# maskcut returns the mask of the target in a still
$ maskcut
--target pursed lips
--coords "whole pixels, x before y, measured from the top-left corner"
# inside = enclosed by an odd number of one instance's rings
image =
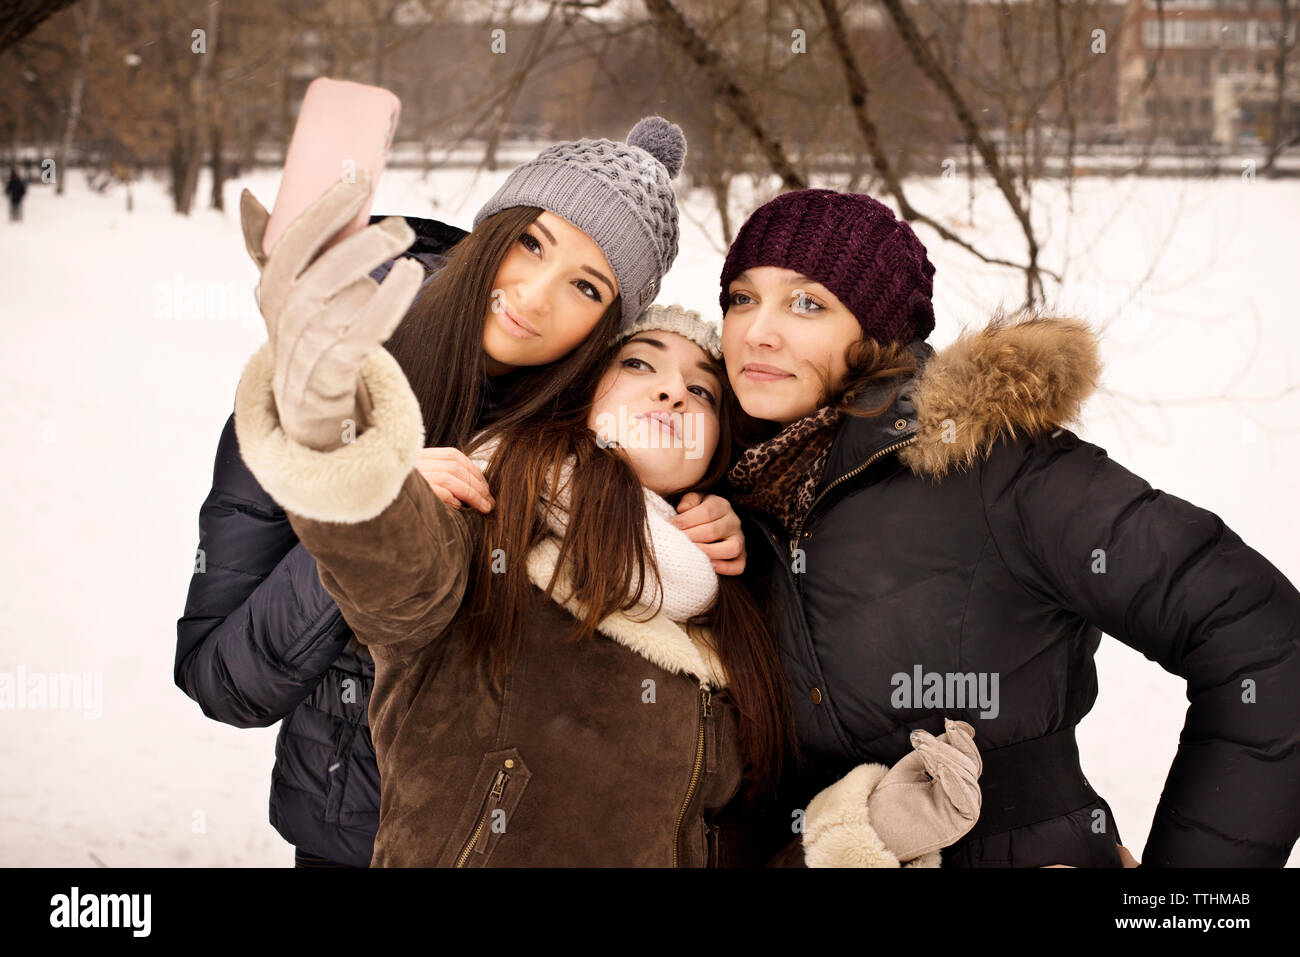
[[[640,418],[661,422],[667,426],[674,437],[676,437],[678,433],[675,421],[670,414],[661,412],[650,412],[641,414]]]

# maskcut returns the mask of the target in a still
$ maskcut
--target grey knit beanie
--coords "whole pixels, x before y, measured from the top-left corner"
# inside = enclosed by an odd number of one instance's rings
[[[676,304],[667,306],[655,304],[647,308],[631,323],[626,325],[616,333],[613,342],[617,344],[640,332],[649,331],[663,331],[676,333],[694,342],[717,361],[721,361],[723,356],[719,332],[713,324],[703,320],[698,311],[686,309]]]
[[[535,206],[559,215],[588,234],[601,247],[614,272],[622,298],[622,325],[629,325],[656,295],[662,278],[677,257],[679,233],[676,199],[670,180],[679,174],[687,150],[683,130],[660,116],[650,116],[637,121],[623,144],[604,139],[585,139],[558,144],[541,152],[535,159],[516,168],[474,219],[474,226],[501,210],[518,206]]]

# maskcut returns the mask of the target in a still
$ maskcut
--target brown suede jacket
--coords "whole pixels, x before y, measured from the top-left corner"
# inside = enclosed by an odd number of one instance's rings
[[[661,614],[645,622],[617,614],[600,623],[600,635],[575,646],[566,642],[574,623],[563,573],[551,600],[541,591],[555,572],[557,540],[550,537],[527,556],[529,577],[538,586],[527,619],[531,624],[517,665],[501,686],[459,662],[468,564],[482,521],[476,512],[447,507],[411,465],[423,442],[418,405],[394,360],[381,348],[361,369],[373,404],[369,426],[353,442],[327,454],[295,444],[279,428],[271,386],[271,354],[266,347],[251,359],[236,396],[236,426],[242,454],[260,483],[286,508],[296,534],[317,560],[321,580],[376,663],[369,718],[382,781],[380,817],[372,866],[705,866],[715,857],[710,813],[729,803],[742,781],[735,712],[717,656]]]

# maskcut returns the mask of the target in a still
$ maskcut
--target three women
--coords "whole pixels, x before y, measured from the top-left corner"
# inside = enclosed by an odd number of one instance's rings
[[[463,452],[471,436],[487,424],[529,421],[536,409],[597,379],[599,359],[619,321],[639,310],[677,253],[677,210],[671,182],[685,157],[682,131],[661,118],[649,117],[634,126],[625,143],[589,139],[553,146],[516,170],[477,215],[472,233],[433,220],[410,220],[417,240],[389,246],[391,257],[404,248],[429,274],[406,317],[387,344],[419,396],[428,444],[415,464],[443,501],[490,509],[481,474]],[[281,723],[270,799],[270,821],[311,866],[369,866],[379,815],[379,776],[367,716],[374,664],[321,584],[314,558],[299,542],[283,510],[251,475],[240,454],[232,416],[223,430],[214,465],[212,489],[200,511],[200,549],[205,561],[195,572],[177,629],[175,681],[210,717],[243,728]],[[681,505],[681,524],[720,574],[735,575],[743,566],[743,541],[737,516],[722,498],[691,496]],[[276,246],[278,269],[292,273],[339,212],[337,203],[359,201],[338,192],[312,209]],[[260,271],[270,265],[260,249],[266,211],[245,191],[240,203],[246,246]],[[512,314],[540,334],[511,335],[501,323]],[[378,280],[406,261],[381,256],[370,276]],[[365,293],[364,272],[345,295]]]
[[[395,359],[378,346],[401,320],[419,277],[401,265],[365,298],[299,303],[284,293],[291,271],[266,269],[262,302],[270,339],[248,365],[237,392],[235,418],[242,455],[260,484],[284,507],[299,538],[317,559],[322,582],[376,662],[370,712],[383,789],[373,866],[702,866],[719,861],[715,816],[735,798],[744,776],[759,788],[777,776],[785,744],[786,702],[774,645],[743,586],[719,582],[707,559],[671,521],[674,498],[711,488],[727,468],[727,412],[716,332],[691,312],[651,308],[623,322],[602,356],[601,378],[517,425],[490,428],[491,442],[474,441],[498,501],[486,516],[447,506],[412,465],[423,444],[420,404]],[[935,848],[971,826],[978,811],[978,759],[968,726],[952,725],[941,739],[918,738],[918,760],[879,770],[876,813],[893,829],[869,832],[877,866],[936,863]],[[301,257],[301,284],[346,283],[394,244],[412,239],[400,224],[388,233],[376,226],[370,248],[357,238],[332,262]],[[333,189],[360,202],[365,187],[340,184]],[[331,226],[356,212],[342,202]],[[692,443],[683,443],[687,416],[695,421]]]
[[[781,649],[783,680],[792,694],[800,759],[769,812],[768,852],[790,841],[792,820],[805,822],[782,862],[897,864],[881,829],[882,760],[929,785],[944,833],[923,835],[928,854],[968,831],[983,788],[983,810],[968,837],[943,856],[947,866],[1118,866],[1124,849],[1106,804],[1080,771],[1072,729],[1090,708],[1097,692],[1092,657],[1103,629],[1187,678],[1193,709],[1145,854],[1147,864],[1281,864],[1300,831],[1295,743],[1300,722],[1284,690],[1297,678],[1300,594],[1214,515],[1156,490],[1062,427],[1076,418],[1100,373],[1096,342],[1084,323],[1049,317],[1014,323],[1001,318],[937,354],[924,341],[933,328],[932,266],[908,226],[871,198],[817,190],[786,194],[755,212],[737,235],[721,277],[726,375],[747,415],[746,450],[728,474],[746,520],[749,584]],[[458,460],[440,479],[414,483],[401,455],[388,457],[385,490],[370,504],[402,509],[468,560],[432,618],[400,617],[403,600],[422,593],[390,567],[383,575],[372,539],[305,514],[293,522],[343,573],[330,583],[379,644],[412,650],[399,658],[430,681],[450,681],[483,713],[425,715],[417,694],[397,676],[377,704],[396,763],[388,777],[399,790],[404,776],[417,793],[392,798],[394,836],[427,820],[431,801],[456,820],[438,840],[375,862],[553,862],[599,860],[545,840],[515,844],[506,835],[523,790],[509,792],[511,770],[517,785],[535,770],[499,736],[512,711],[507,673],[442,670],[444,649],[477,644],[488,668],[492,636],[451,626],[473,574],[483,575],[490,536],[474,537],[429,498],[477,502],[503,464],[488,465],[489,481]],[[544,547],[532,508],[544,500],[562,452],[592,453],[547,429],[530,436],[527,423],[543,411],[570,430],[595,397],[574,387],[552,391],[502,422],[526,495],[509,494],[514,522],[495,525],[515,599],[494,603],[488,578],[469,590],[481,620],[513,607],[512,621],[529,620],[542,630],[515,634],[526,670],[585,663],[551,641],[556,609],[519,586],[531,565],[509,559]],[[727,783],[679,806],[671,841],[665,841],[664,795],[644,795],[635,826],[651,829],[622,845],[599,844],[639,863],[716,860],[714,813],[734,791]],[[398,744],[403,717],[415,714],[427,742],[464,725],[480,736],[442,757],[460,768],[448,794],[432,794],[414,744]],[[741,749],[757,778],[769,744],[756,750],[739,745],[742,711],[726,709],[721,724],[708,725],[712,700],[732,700],[779,713],[779,691],[765,666],[748,670],[767,677],[715,699],[701,690],[695,732],[736,725],[733,748]],[[483,296],[496,288],[478,265],[477,298],[448,298],[464,314],[490,300],[482,346],[490,328],[512,349],[542,331],[521,301]],[[472,427],[483,424],[461,411],[433,413],[430,361],[403,363],[429,432],[467,446]],[[575,606],[587,636],[611,614],[610,580],[626,584],[635,535],[614,551],[623,574],[602,577],[588,558],[586,601]],[[724,668],[711,686],[701,664],[643,680],[680,689],[686,674],[718,690],[747,666]],[[586,783],[626,772],[596,747],[572,780]],[[577,738],[616,707],[562,712]],[[558,779],[562,736],[538,739],[537,749]],[[405,321],[391,344],[399,359],[402,330],[421,343],[444,330]],[[588,340],[582,367],[591,382],[608,312]],[[600,289],[600,262],[569,265]],[[650,734],[657,759],[678,760],[675,748]],[[543,584],[565,563],[543,566],[532,587],[554,597]],[[610,532],[593,519],[577,543]],[[507,830],[460,834],[500,819]],[[708,649],[722,631],[682,646]],[[437,401],[455,404],[466,391],[445,390]],[[546,206],[520,211],[520,230]],[[355,419],[372,412],[361,389]],[[405,552],[427,578],[414,543]],[[660,719],[684,735],[689,721]],[[555,182],[545,168],[526,177]],[[607,736],[625,742],[619,721]]]

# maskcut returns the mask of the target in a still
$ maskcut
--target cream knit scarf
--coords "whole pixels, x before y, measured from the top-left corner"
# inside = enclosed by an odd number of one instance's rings
[[[657,606],[662,581],[663,602],[660,612],[673,622],[683,622],[711,608],[718,593],[718,578],[707,555],[681,530],[669,522],[676,513],[674,507],[660,495],[643,486],[650,539],[658,575],[653,568],[647,568],[647,585],[640,604],[629,614],[639,617]],[[566,534],[569,513],[572,461],[572,456],[563,468],[558,495],[547,496],[551,506],[545,509],[545,522],[557,538]],[[494,440],[469,457],[482,469],[486,469],[499,440]],[[634,578],[629,588],[629,596],[639,591],[639,579]]]

